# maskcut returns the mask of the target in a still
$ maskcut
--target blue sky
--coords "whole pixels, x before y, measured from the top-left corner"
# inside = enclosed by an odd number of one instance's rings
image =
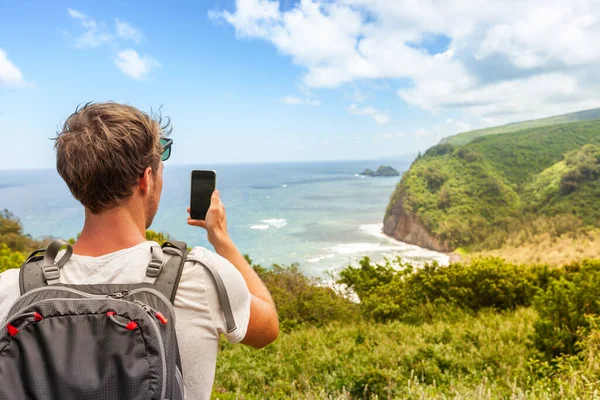
[[[59,125],[81,102],[111,100],[128,103],[145,110],[162,106],[163,114],[173,119],[173,164],[365,159],[416,152],[437,143],[441,137],[470,129],[600,106],[598,101],[600,49],[600,13],[596,1],[559,2],[550,7],[542,0],[524,0],[517,11],[511,1],[481,1],[481,7],[473,7],[469,0],[457,0],[450,5],[431,0],[390,2],[361,0],[280,2],[261,0],[183,2],[152,2],[142,7],[132,2],[105,1],[101,2],[65,1],[12,2],[0,0],[0,129],[4,145],[0,159],[0,169],[52,167],[54,162],[51,138]]]

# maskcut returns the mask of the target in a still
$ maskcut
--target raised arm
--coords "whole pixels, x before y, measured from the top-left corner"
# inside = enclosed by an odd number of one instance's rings
[[[250,317],[246,335],[241,343],[257,348],[262,348],[275,340],[279,332],[279,327],[277,311],[269,291],[261,280],[236,247],[228,234],[225,208],[220,198],[219,190],[215,190],[212,196],[211,205],[204,220],[194,220],[188,217],[188,224],[201,227],[207,230],[209,242],[213,245],[217,253],[232,263],[241,274],[251,294]]]

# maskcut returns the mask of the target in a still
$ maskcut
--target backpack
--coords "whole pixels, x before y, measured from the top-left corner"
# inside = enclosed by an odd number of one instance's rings
[[[21,267],[19,281],[21,295],[11,308],[4,323],[5,332],[0,331],[0,399],[45,399],[68,400],[133,399],[184,400],[183,374],[175,329],[175,315],[173,304],[187,255],[187,244],[175,240],[151,248],[152,259],[148,265],[144,282],[133,284],[68,285],[59,283],[60,271],[72,254],[72,247],[61,239],[51,243],[47,249],[33,252]],[[218,273],[210,266],[200,263],[214,280],[229,332],[236,329],[226,289]],[[59,260],[55,261],[60,249],[66,246],[66,251]]]

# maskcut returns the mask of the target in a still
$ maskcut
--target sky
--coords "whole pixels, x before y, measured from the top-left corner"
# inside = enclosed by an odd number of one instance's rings
[[[2,138],[0,169],[45,168],[55,165],[52,137],[79,103],[110,100],[127,103],[146,111],[159,109],[172,120],[174,142],[171,163],[188,164],[370,159],[423,151],[444,137],[477,128],[600,107],[600,0],[453,0],[298,0],[221,0],[157,2],[150,1],[141,6],[134,2],[37,1],[23,2],[0,0],[0,134]]]

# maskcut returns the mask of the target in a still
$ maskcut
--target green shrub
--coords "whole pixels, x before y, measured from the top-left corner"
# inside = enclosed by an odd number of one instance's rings
[[[564,272],[560,277],[552,279],[546,291],[540,293],[536,298],[534,304],[540,317],[535,326],[534,344],[550,359],[565,354],[574,354],[578,352],[578,343],[587,332],[589,328],[589,316],[600,314],[600,261],[585,261],[564,267]]]
[[[267,269],[259,265],[252,265],[270,291],[278,310],[281,326],[284,331],[289,331],[303,325],[321,326],[332,321],[353,321],[357,319],[358,312],[358,306],[318,280],[314,278],[310,278],[301,272],[298,265],[282,266],[276,264]]]
[[[161,245],[170,240],[170,236],[168,234],[160,232],[156,232],[152,230],[146,230],[145,234],[146,236],[146,240],[150,241],[154,241]]]
[[[11,249],[4,243],[0,243],[0,272],[4,271],[11,268],[18,268],[22,265],[26,258],[25,254],[21,252],[15,251]]]
[[[7,247],[15,251],[28,253],[39,248],[43,247],[42,242],[33,240],[30,235],[24,234],[21,222],[16,216],[6,209],[0,212],[0,243],[7,245]]]
[[[476,260],[469,264],[454,263],[448,266],[441,266],[435,262],[418,269],[398,258],[394,260],[387,259],[381,264],[372,264],[368,258],[364,258],[358,267],[349,266],[341,272],[339,282],[345,284],[354,291],[361,301],[361,307],[364,314],[379,321],[384,321],[397,319],[408,322],[419,323],[429,321],[433,318],[453,315],[454,306],[472,313],[485,308],[491,308],[499,310],[512,310],[519,306],[529,306],[538,290],[546,288],[552,276],[558,276],[558,272],[552,271],[547,266],[519,266],[507,263],[500,259],[490,258]]]

